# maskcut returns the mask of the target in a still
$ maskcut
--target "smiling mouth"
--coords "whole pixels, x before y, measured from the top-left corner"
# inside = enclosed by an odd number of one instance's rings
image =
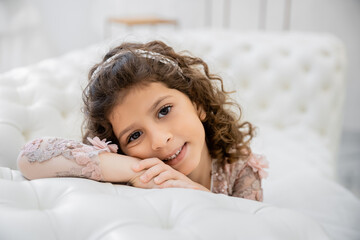
[[[169,161],[176,158],[181,152],[184,146],[184,144],[176,153],[169,157],[165,159],[163,159],[164,162]]]

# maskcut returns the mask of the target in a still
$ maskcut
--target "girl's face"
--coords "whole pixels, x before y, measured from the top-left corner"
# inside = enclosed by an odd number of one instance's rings
[[[143,159],[155,157],[158,158],[182,173],[188,175],[205,162],[210,162],[210,157],[205,140],[205,132],[201,120],[205,118],[205,113],[200,109],[196,107],[186,95],[177,90],[168,88],[160,82],[155,82],[144,86],[132,88],[125,96],[120,104],[116,105],[109,116],[114,132],[119,141],[122,151],[127,155]]]

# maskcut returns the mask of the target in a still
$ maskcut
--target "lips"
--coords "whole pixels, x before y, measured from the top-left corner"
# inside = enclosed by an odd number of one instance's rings
[[[179,163],[184,157],[187,151],[187,143],[184,144],[184,145],[173,154],[167,158],[162,161],[168,165],[173,166]]]
[[[164,159],[162,160],[164,161],[168,161],[173,159],[177,157],[180,153],[184,145],[179,149],[172,155],[171,156]]]

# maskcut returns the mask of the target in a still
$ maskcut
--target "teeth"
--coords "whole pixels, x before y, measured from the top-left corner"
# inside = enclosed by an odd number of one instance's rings
[[[168,158],[164,159],[164,161],[172,160],[173,159],[177,157],[181,151],[183,147],[181,147],[176,153]]]

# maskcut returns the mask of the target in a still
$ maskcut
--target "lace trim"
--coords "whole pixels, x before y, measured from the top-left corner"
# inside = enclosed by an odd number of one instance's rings
[[[109,144],[105,139],[101,141],[98,137],[91,139],[87,139],[94,145],[92,146],[86,145],[73,140],[61,139],[57,138],[43,139],[36,139],[30,142],[23,147],[21,155],[27,157],[28,161],[32,163],[37,162],[41,163],[49,160],[61,155],[67,159],[74,161],[77,165],[81,166],[81,176],[90,178],[96,180],[101,180],[102,178],[101,170],[99,166],[99,160],[93,156],[98,156],[102,152],[117,152],[117,146],[114,144]],[[63,175],[72,175],[69,171],[68,173],[63,172]],[[76,174],[77,177],[80,174]],[[71,170],[74,172],[74,169]]]

